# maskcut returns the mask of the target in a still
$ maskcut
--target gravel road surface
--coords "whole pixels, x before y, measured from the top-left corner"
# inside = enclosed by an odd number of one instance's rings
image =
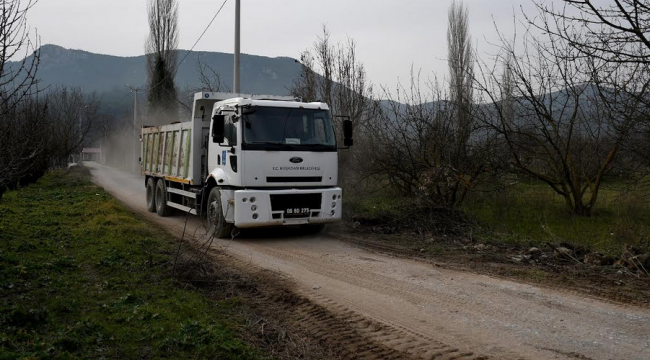
[[[295,284],[294,290],[332,313],[345,318],[349,325],[369,339],[414,358],[485,359],[650,359],[650,310],[588,298],[558,290],[537,287],[475,274],[442,269],[428,263],[369,252],[333,238],[317,235],[296,235],[294,231],[250,233],[246,238],[238,237],[233,241],[219,241],[213,245],[222,249],[238,262],[250,266],[251,271],[270,270]],[[94,181],[135,212],[176,234],[182,232],[186,217],[180,213],[165,219],[146,211],[144,178],[90,162]],[[186,234],[205,233],[203,222],[191,215],[187,224]],[[372,358],[372,350],[359,357]],[[382,358],[382,354],[374,354],[374,358]]]

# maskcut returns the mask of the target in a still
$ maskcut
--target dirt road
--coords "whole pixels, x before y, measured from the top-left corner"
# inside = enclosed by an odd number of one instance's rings
[[[429,359],[433,358],[564,359],[650,359],[650,310],[620,305],[544,288],[540,288],[479,275],[442,269],[427,263],[368,252],[327,236],[297,236],[288,231],[268,238],[258,235],[215,243],[240,263],[255,269],[270,270],[292,281],[297,292],[345,319],[348,324],[369,339],[413,358]],[[146,211],[143,178],[95,164],[90,164],[94,181],[136,212],[176,234],[182,231],[185,218],[182,214],[163,219]],[[201,232],[203,225],[196,217],[191,216],[186,233]]]

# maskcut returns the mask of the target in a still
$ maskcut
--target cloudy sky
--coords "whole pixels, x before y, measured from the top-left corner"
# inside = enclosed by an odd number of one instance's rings
[[[349,36],[358,43],[358,57],[366,66],[369,77],[375,84],[394,85],[398,79],[407,80],[411,65],[425,74],[445,75],[447,10],[452,0],[333,0],[323,1],[301,0],[242,0],[242,52],[256,55],[300,57],[300,52],[311,46],[322,31],[323,24],[329,28],[333,41],[343,41]],[[141,55],[148,32],[145,0],[40,0],[27,15],[30,26],[37,29],[43,44],[52,44],[99,53],[123,56]],[[495,49],[488,44],[497,40],[494,22],[506,33],[511,33],[513,28],[513,14],[520,14],[521,10],[534,12],[532,0],[465,0],[470,16],[470,30],[479,52],[484,56]],[[189,50],[222,4],[224,0],[179,0],[180,18],[180,48]],[[194,50],[232,52],[235,0],[228,0],[215,22]]]

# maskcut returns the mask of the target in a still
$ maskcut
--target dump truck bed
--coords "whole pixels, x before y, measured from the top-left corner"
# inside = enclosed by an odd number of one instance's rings
[[[145,175],[163,177],[168,180],[189,184],[193,184],[195,179],[193,179],[192,142],[192,122],[184,122],[167,125],[143,127],[141,135],[141,153],[142,173]]]

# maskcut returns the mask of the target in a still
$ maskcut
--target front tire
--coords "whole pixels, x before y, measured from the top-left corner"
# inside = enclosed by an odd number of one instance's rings
[[[147,180],[146,187],[146,199],[147,207],[148,211],[152,212],[156,212],[156,201],[155,197],[156,187],[156,183],[155,178],[151,177]]]
[[[214,235],[218,238],[226,238],[230,236],[233,228],[233,224],[226,222],[221,205],[221,197],[219,188],[215,187],[210,190],[207,203],[207,209],[206,213],[210,231],[214,230]]]
[[[171,211],[171,207],[167,206],[166,201],[167,203],[167,195],[166,190],[165,181],[161,179],[161,180],[157,181],[155,189],[156,189],[155,195],[155,199],[156,211],[158,215],[164,217],[170,215]]]

